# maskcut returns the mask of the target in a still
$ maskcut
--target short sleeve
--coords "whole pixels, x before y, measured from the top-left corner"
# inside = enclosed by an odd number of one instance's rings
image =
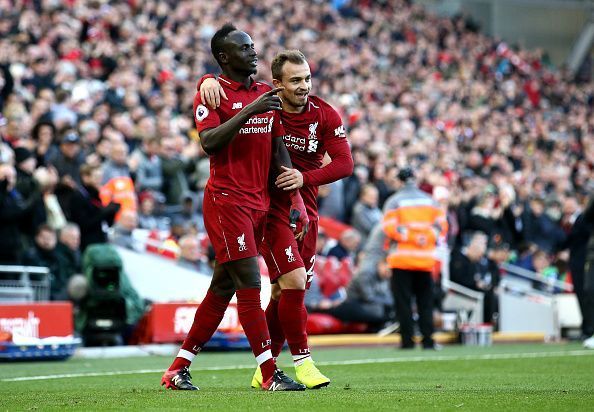
[[[208,108],[200,102],[200,93],[198,92],[194,99],[193,112],[194,110],[194,119],[196,126],[197,130],[200,132],[204,130],[214,128],[220,125],[221,123],[219,115],[216,110]]]

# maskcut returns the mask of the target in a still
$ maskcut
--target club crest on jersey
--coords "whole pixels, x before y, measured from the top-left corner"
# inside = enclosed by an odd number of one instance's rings
[[[243,232],[240,237],[239,235],[237,238],[237,241],[239,246],[239,250],[240,252],[245,251],[247,250],[247,246],[245,242],[245,235]]]
[[[290,246],[284,250],[287,256],[287,260],[290,264],[290,262],[294,262],[296,260],[292,251],[292,246]]]
[[[197,121],[199,121],[199,122],[203,120],[208,116],[209,112],[209,110],[203,105],[198,105],[196,108],[195,116]]]
[[[316,122],[309,125],[309,139],[317,139],[316,132],[316,130],[318,126],[318,122]]]

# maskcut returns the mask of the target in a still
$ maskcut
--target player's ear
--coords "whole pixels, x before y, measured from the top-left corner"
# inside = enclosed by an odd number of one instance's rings
[[[228,58],[227,54],[223,52],[219,52],[218,55],[218,59],[221,65],[222,64],[227,64],[228,62]]]
[[[277,79],[274,79],[272,80],[274,88],[283,87],[283,85],[281,81]]]

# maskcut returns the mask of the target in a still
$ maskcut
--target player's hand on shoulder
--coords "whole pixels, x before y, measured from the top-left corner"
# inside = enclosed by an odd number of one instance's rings
[[[244,110],[251,115],[255,115],[264,113],[268,112],[272,110],[282,110],[281,102],[282,104],[280,97],[276,94],[285,88],[282,87],[271,90],[263,94],[257,99],[248,105],[242,110]]]
[[[298,170],[293,168],[293,169],[282,166],[283,172],[279,174],[275,182],[276,186],[281,189],[288,191],[298,189],[303,186],[303,177],[302,173]]]
[[[207,78],[201,83],[200,88],[200,93],[201,101],[203,105],[207,105],[213,109],[215,109],[219,107],[221,103],[221,98],[228,100],[228,99],[224,90],[216,78]]]

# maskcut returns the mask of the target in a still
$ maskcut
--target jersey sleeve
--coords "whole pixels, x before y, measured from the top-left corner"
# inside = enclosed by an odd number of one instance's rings
[[[323,105],[324,115],[324,126],[322,132],[322,137],[324,146],[327,150],[329,146],[337,144],[348,144],[346,138],[346,131],[340,116],[330,105]]]
[[[323,123],[322,136],[323,147],[330,157],[332,162],[321,168],[303,172],[304,183],[311,185],[318,186],[331,183],[348,176],[352,174],[354,165],[344,126],[338,113],[331,106],[324,106],[325,118]]]
[[[221,124],[220,118],[217,110],[210,109],[201,103],[200,97],[200,93],[197,91],[194,101],[193,109],[194,111],[194,119],[198,132],[208,129],[215,128]]]
[[[280,111],[275,111],[273,116],[271,120],[272,124],[271,131],[271,136],[273,139],[276,138],[283,138],[285,135],[285,130],[283,125],[281,116]]]

